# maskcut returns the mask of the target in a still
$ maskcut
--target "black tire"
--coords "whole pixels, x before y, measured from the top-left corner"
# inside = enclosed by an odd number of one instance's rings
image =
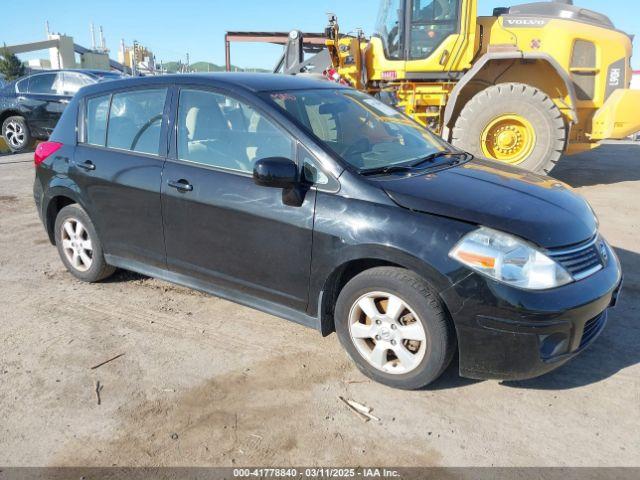
[[[456,348],[456,340],[454,328],[438,296],[426,281],[414,273],[406,269],[391,267],[377,267],[359,274],[349,281],[340,292],[335,309],[335,326],[340,342],[362,373],[375,381],[395,388],[411,390],[421,388],[436,380],[444,371],[450,363]],[[375,367],[362,356],[351,337],[349,323],[349,317],[352,307],[364,294],[378,291],[387,292],[398,297],[415,312],[426,334],[426,350],[422,361],[412,370],[406,373],[388,373]]]
[[[3,121],[2,128],[2,135],[8,148],[15,153],[23,152],[32,148],[35,142],[32,136],[28,126],[24,118],[20,116],[10,116]]]
[[[560,111],[553,101],[543,92],[526,84],[516,83],[507,83],[492,86],[478,93],[463,107],[453,129],[452,141],[454,145],[479,157],[485,157],[481,145],[482,132],[492,121],[502,115],[514,114],[522,117],[530,123],[536,134],[535,144],[530,154],[516,166],[537,173],[548,174],[558,162],[565,149],[567,134],[566,124]]]
[[[55,239],[57,248],[61,259],[68,270],[72,274],[77,278],[85,282],[97,282],[110,276],[115,272],[115,268],[107,264],[104,258],[103,249],[91,219],[83,208],[77,204],[73,204],[65,207],[58,213],[55,223]],[[74,265],[65,251],[65,244],[64,240],[69,240],[64,237],[69,235],[64,233],[65,224],[67,221],[74,222],[80,222],[86,232],[83,238],[91,241],[91,254],[85,251],[85,255],[90,257],[90,265],[87,269],[82,269]]]

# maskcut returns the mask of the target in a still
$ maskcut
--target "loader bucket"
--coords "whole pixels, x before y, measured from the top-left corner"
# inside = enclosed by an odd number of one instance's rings
[[[596,141],[608,139],[623,139],[635,133],[640,131],[640,90],[623,89],[619,89],[614,91],[601,108],[598,110],[593,118],[591,139]]]

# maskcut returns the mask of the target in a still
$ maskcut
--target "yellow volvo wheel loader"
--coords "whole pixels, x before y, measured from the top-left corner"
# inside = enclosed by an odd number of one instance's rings
[[[535,172],[549,173],[563,153],[575,153],[597,146],[602,139],[622,139],[640,130],[640,91],[628,89],[631,79],[632,36],[616,29],[608,16],[573,5],[571,1],[539,2],[495,9],[492,16],[477,16],[477,0],[381,0],[376,29],[369,39],[359,32],[353,35],[343,35],[333,14],[325,31],[325,50],[314,59],[304,59],[305,41],[301,32],[293,31],[278,69],[291,74],[323,72],[331,78],[378,96],[444,137],[455,145],[476,155],[519,166]],[[317,40],[311,47],[317,49]]]

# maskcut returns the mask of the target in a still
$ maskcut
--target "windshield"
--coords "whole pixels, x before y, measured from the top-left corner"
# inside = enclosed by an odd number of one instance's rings
[[[445,151],[451,147],[427,130],[389,106],[366,94],[350,89],[321,89],[314,90],[267,93],[269,99],[281,108],[308,132],[313,134],[318,140],[345,161],[360,171],[376,169],[397,165],[411,164],[435,153]]]

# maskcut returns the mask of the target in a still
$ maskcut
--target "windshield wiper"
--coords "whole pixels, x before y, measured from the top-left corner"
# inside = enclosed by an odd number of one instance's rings
[[[381,167],[361,170],[360,173],[364,175],[368,175],[387,174],[391,173],[404,172],[413,170],[413,166],[409,165],[393,165],[389,166]]]
[[[409,165],[410,169],[421,165],[425,163],[432,163],[436,160],[440,158],[448,156],[457,157],[461,156],[466,157],[470,155],[465,152],[449,150],[445,150],[433,153]]]
[[[471,158],[472,156],[466,152],[449,150],[445,150],[436,152],[422,158],[417,161],[410,164],[393,165],[362,170],[359,172],[364,175],[373,175],[386,174],[411,171],[417,167],[426,163],[433,163],[439,158],[447,156]],[[449,162],[451,165],[455,165],[461,162],[457,159]]]

